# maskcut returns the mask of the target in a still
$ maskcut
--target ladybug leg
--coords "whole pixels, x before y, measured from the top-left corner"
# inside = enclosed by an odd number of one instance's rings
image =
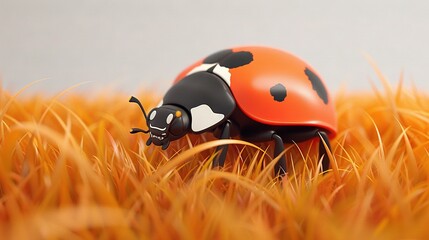
[[[318,131],[318,134],[320,138],[319,147],[319,159],[322,158],[322,167],[321,171],[325,174],[330,168],[330,161],[325,147],[324,144],[325,143],[327,147],[327,149],[331,150],[330,142],[328,136],[326,132],[322,131]]]
[[[283,177],[285,176],[287,171],[286,162],[286,158],[284,154],[279,158],[279,159],[275,165],[274,168],[276,176]],[[272,139],[273,139],[275,143],[274,154],[274,158],[275,158],[281,154],[284,150],[284,145],[283,141],[281,137],[275,133],[272,135]]]
[[[274,149],[274,158],[278,157],[283,151],[284,153],[284,143],[282,138],[274,131],[267,131],[260,133],[256,134],[248,133],[242,134],[242,139],[251,142],[257,142],[274,141],[275,144]],[[274,167],[274,171],[277,176],[281,178],[285,176],[287,171],[286,162],[286,156],[283,154],[279,159],[275,165]]]
[[[218,167],[223,167],[225,162],[226,156],[228,149],[228,145],[221,145],[216,148],[216,152],[220,152],[220,154],[214,159],[213,164],[213,168]],[[229,120],[227,120],[222,129],[221,134],[219,137],[219,139],[230,139],[231,123]]]

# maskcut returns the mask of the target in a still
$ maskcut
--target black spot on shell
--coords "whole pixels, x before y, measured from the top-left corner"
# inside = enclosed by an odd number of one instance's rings
[[[251,52],[245,51],[241,51],[239,52],[235,52],[227,56],[219,62],[220,65],[231,69],[232,68],[236,68],[241,66],[246,65],[252,62],[253,60],[253,55]]]
[[[326,89],[321,80],[315,73],[308,68],[307,67],[304,71],[312,85],[313,90],[315,90],[318,95],[323,101],[326,104],[328,104],[328,95]]]
[[[281,102],[285,99],[287,95],[287,91],[285,87],[281,84],[279,83],[270,88],[270,92],[271,96],[273,96],[275,101]]]

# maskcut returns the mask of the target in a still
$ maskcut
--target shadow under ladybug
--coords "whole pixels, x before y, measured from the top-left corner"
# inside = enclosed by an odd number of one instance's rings
[[[238,136],[243,140],[251,142],[259,142],[274,141],[274,158],[284,152],[284,143],[294,143],[319,138],[319,158],[322,162],[320,171],[325,172],[329,169],[329,159],[326,151],[330,148],[329,136],[336,135],[336,116],[334,106],[322,81],[309,65],[291,54],[276,49],[264,47],[241,47],[217,52],[199,61],[183,71],[177,78],[172,87],[168,90],[159,106],[153,109],[147,114],[139,100],[133,96],[129,101],[138,104],[144,115],[148,129],[132,128],[130,132],[135,133],[141,132],[150,134],[147,145],[153,144],[166,149],[171,141],[178,139],[189,133],[213,132],[218,139],[226,139]],[[213,167],[223,166],[229,145],[218,146],[215,152],[221,152],[214,160]],[[275,165],[274,173],[281,177],[286,174],[286,158],[283,154]]]

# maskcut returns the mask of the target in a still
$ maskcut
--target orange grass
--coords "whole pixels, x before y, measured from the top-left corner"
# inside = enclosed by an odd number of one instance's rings
[[[2,90],[0,94],[0,238],[7,239],[257,239],[377,239],[426,238],[429,234],[429,97],[416,90],[406,90],[400,85],[394,89],[385,83],[385,89],[362,94],[341,92],[335,96],[339,122],[339,133],[332,143],[331,163],[332,169],[327,175],[320,175],[317,170],[317,144],[310,142],[298,145],[287,145],[286,153],[289,163],[289,175],[281,181],[272,180],[272,147],[268,144],[257,145],[237,140],[216,141],[210,134],[199,136],[188,136],[172,143],[168,151],[145,146],[146,135],[129,135],[129,127],[144,126],[143,117],[136,106],[127,102],[129,97],[122,94],[108,94],[92,97],[64,92],[52,97],[35,95],[24,97]],[[223,143],[231,144],[225,168],[221,170],[212,170],[210,166],[216,146]],[[137,95],[147,108],[154,106],[159,98],[142,93]]]

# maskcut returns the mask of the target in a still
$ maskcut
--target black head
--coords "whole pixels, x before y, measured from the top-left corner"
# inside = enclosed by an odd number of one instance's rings
[[[148,130],[144,130],[137,128],[132,128],[130,132],[134,134],[138,132],[149,133],[150,136],[146,144],[149,145],[152,143],[158,146],[162,146],[162,149],[166,149],[169,145],[170,141],[180,138],[185,135],[189,131],[190,127],[190,119],[188,113],[183,109],[179,107],[172,105],[165,105],[152,109],[147,116],[144,109],[139,100],[138,101],[135,97],[131,97],[130,102],[134,102],[139,105],[145,117]]]

